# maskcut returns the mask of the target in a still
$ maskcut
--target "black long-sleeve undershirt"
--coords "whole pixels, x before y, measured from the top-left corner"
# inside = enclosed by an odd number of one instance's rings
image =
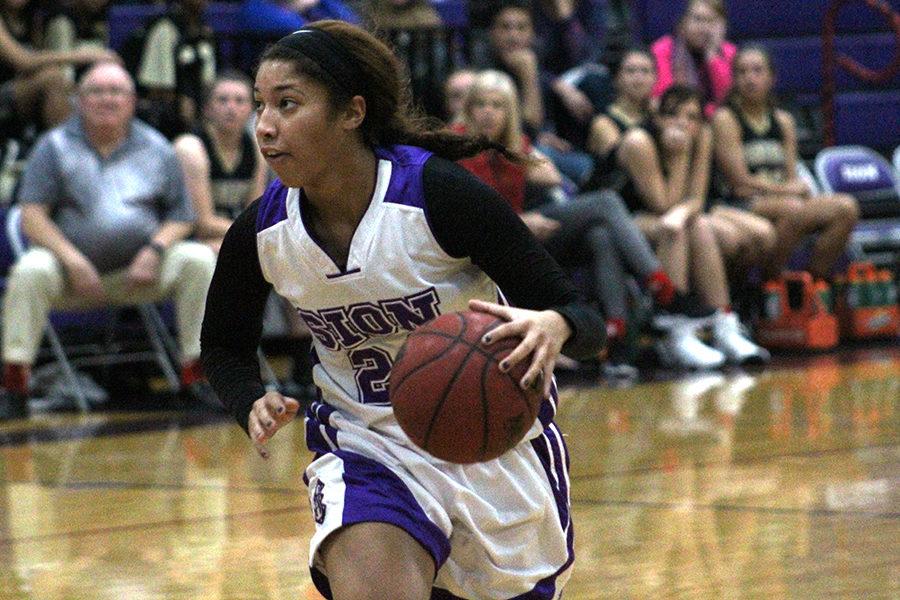
[[[514,306],[538,310],[552,309],[564,316],[573,331],[562,350],[575,359],[597,355],[604,341],[605,329],[601,315],[584,303],[578,291],[542,246],[535,240],[521,220],[493,190],[450,161],[432,156],[422,169],[426,216],[435,239],[451,257],[467,257],[496,283]],[[261,336],[263,311],[272,286],[264,280],[259,261],[256,238],[257,199],[236,219],[224,239],[208,295],[201,337],[203,367],[216,392],[245,430],[253,402],[265,393],[260,377],[256,352]]]

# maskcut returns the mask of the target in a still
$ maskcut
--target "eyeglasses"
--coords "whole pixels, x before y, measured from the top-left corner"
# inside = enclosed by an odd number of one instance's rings
[[[90,86],[82,89],[81,92],[82,95],[94,98],[100,97],[107,95],[115,98],[119,98],[133,95],[133,89],[125,87],[98,87]]]

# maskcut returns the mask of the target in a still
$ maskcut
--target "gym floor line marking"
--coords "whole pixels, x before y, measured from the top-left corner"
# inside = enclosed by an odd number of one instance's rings
[[[73,490],[106,489],[120,489],[161,490],[185,491],[189,490],[204,491],[219,491],[249,493],[295,494],[303,494],[302,488],[275,487],[259,486],[255,487],[209,484],[133,482],[109,480],[56,481],[36,479],[24,479],[20,480],[0,479],[0,484],[33,484],[48,488],[57,488]]]
[[[788,453],[736,458],[730,461],[691,462],[691,466],[700,468],[717,467],[724,467],[747,464],[758,462],[794,458],[807,458],[832,454],[840,454],[854,451],[884,449],[900,447],[900,440],[891,442],[861,446],[852,446],[832,448],[823,450],[813,450]],[[603,473],[570,474],[570,481],[586,481],[631,475],[652,473],[665,470],[670,467],[660,466],[649,466]]]
[[[175,427],[181,430],[196,427],[206,426],[233,421],[230,416],[205,413],[186,413],[167,417],[150,417],[145,419],[127,420],[45,428],[33,428],[4,432],[0,432],[0,448],[37,443],[52,443],[70,441],[88,438],[93,439],[122,435],[127,435],[162,431]]]
[[[840,510],[821,508],[813,508],[809,509],[782,507],[766,507],[745,505],[715,504],[704,504],[688,502],[665,502],[634,500],[573,499],[573,505],[594,506],[606,505],[611,506],[640,507],[658,509],[679,509],[688,508],[692,510],[705,510],[735,512],[750,512],[805,516],[843,517],[848,516],[891,520],[900,518],[900,512],[878,512],[859,510]]]
[[[164,528],[185,525],[193,525],[210,522],[239,520],[246,517],[269,516],[305,510],[301,504],[287,507],[221,515],[214,515],[206,517],[172,519],[163,521],[147,522],[62,532],[16,537],[0,538],[0,545],[7,545],[19,543],[52,541],[61,538],[84,537],[148,529]]]

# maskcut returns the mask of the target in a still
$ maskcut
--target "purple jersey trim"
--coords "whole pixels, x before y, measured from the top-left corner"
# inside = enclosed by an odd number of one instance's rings
[[[390,161],[392,165],[391,179],[383,201],[387,203],[397,204],[425,209],[422,173],[425,161],[432,156],[431,152],[415,146],[397,145],[388,147],[379,147],[375,149],[375,153],[378,158]]]
[[[286,206],[286,196],[288,192],[288,188],[283,185],[280,180],[276,179],[268,186],[260,200],[256,223],[256,231],[258,233],[273,226],[282,221],[287,219]]]
[[[343,481],[346,487],[344,494],[344,509],[342,517],[342,527],[365,522],[383,522],[397,526],[409,534],[429,552],[435,562],[435,573],[443,565],[450,553],[450,544],[448,538],[425,514],[412,494],[400,478],[384,465],[358,454],[338,449],[334,454],[343,460]],[[319,592],[327,598],[332,599],[330,587],[324,574],[313,568],[311,572],[312,579]]]

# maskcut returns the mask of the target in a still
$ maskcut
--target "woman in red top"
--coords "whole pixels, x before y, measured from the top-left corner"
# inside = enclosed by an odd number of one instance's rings
[[[625,272],[634,274],[653,296],[658,306],[661,326],[669,329],[673,321],[710,316],[714,311],[692,298],[679,294],[617,194],[609,191],[594,192],[570,199],[560,190],[561,176],[552,162],[531,146],[522,129],[518,98],[514,83],[508,75],[497,71],[483,71],[476,78],[468,93],[458,130],[482,135],[509,148],[515,148],[530,159],[523,164],[514,162],[496,151],[486,151],[458,162],[499,192],[513,207],[536,238],[544,244],[552,256],[563,266],[590,265],[594,287],[592,295],[601,302],[607,317],[607,331],[611,350],[610,361],[603,367],[608,376],[629,378],[637,374],[635,369],[624,362],[621,341],[625,338],[628,298]]]

